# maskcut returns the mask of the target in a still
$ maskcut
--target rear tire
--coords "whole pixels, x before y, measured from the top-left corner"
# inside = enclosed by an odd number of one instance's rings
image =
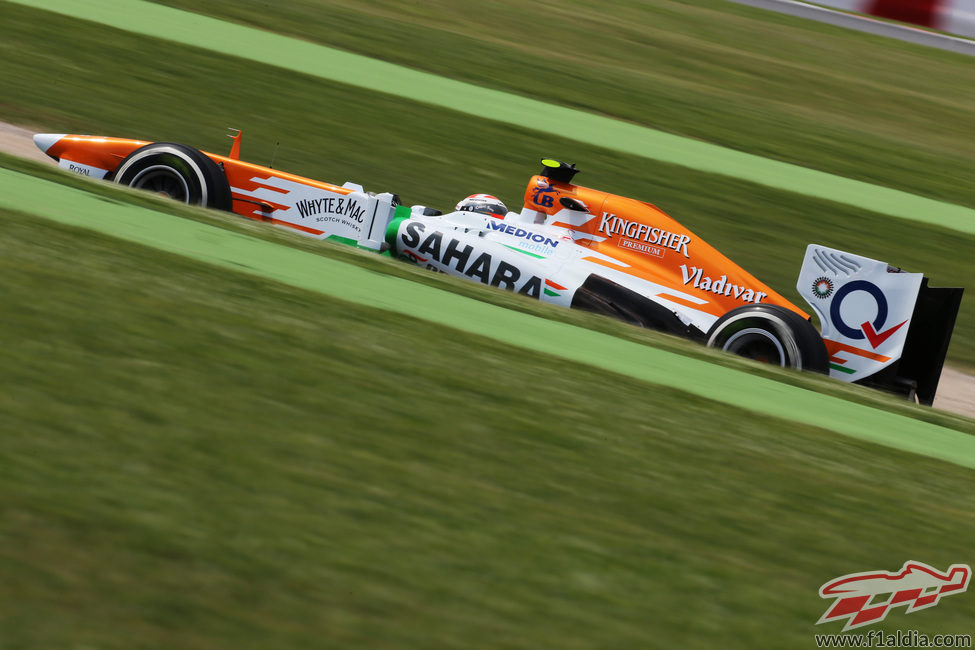
[[[823,373],[827,373],[829,368],[828,354],[823,340],[812,324],[791,310],[777,305],[748,305],[731,310],[714,323],[707,335],[707,345],[744,357],[780,366]]]
[[[198,150],[181,144],[162,142],[147,145],[135,150],[124,159],[114,173],[113,178],[115,183],[149,191],[184,203],[230,211],[232,207],[232,197],[230,187],[223,170],[210,158]]]

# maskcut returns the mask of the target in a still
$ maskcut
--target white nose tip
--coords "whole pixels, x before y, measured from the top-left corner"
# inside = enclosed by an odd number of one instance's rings
[[[64,134],[34,134],[33,139],[36,146],[42,151],[46,153],[58,141],[66,135]]]

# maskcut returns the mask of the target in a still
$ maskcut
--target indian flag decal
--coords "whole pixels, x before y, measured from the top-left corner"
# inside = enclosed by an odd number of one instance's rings
[[[560,285],[546,278],[545,283],[544,294],[550,296],[554,297],[558,297],[561,295],[556,291],[565,291],[566,287]]]
[[[856,357],[861,357],[882,363],[889,362],[891,358],[868,350],[864,350],[842,342],[830,340],[824,340],[829,356],[830,368],[835,371],[850,375],[856,374],[859,371],[846,365],[852,359],[845,359],[839,355],[842,353],[847,353]]]

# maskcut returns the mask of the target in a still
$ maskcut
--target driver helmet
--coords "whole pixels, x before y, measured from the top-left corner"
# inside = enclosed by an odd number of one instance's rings
[[[464,211],[475,212],[490,215],[499,215],[503,217],[509,212],[503,202],[495,196],[487,194],[473,194],[460,201],[455,207],[455,211]]]

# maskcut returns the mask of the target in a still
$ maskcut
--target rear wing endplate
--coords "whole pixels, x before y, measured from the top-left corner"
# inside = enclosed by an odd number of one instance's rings
[[[903,394],[928,406],[933,402],[963,293],[962,288],[931,288],[922,273],[909,273],[877,260],[815,244],[808,246],[796,288],[820,319],[823,341],[830,356],[830,375],[835,378]]]

